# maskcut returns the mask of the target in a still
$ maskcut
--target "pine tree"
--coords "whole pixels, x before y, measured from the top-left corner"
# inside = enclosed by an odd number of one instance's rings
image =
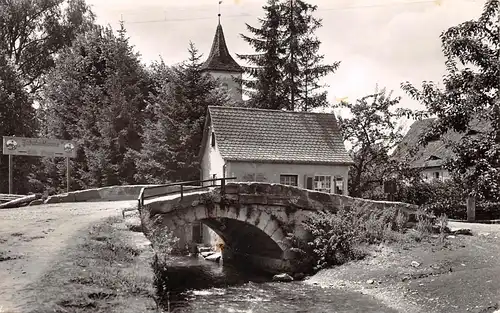
[[[259,19],[260,25],[259,29],[246,23],[247,30],[255,36],[253,37],[241,34],[241,37],[252,46],[257,54],[245,55],[238,54],[238,57],[250,63],[252,65],[245,68],[246,74],[252,78],[248,80],[243,80],[242,84],[244,87],[246,94],[250,96],[250,106],[253,107],[278,110],[286,107],[284,100],[282,86],[282,72],[283,62],[281,57],[283,48],[280,45],[282,40],[280,8],[278,4],[278,0],[269,0],[267,5],[262,6],[266,13],[265,18]]]
[[[20,78],[19,72],[15,71],[15,65],[7,60],[3,55],[0,55],[0,136],[7,136],[30,137],[35,135],[36,131],[36,126],[35,111],[31,103],[30,97],[23,87],[23,83]],[[29,176],[32,170],[33,157],[13,156],[14,165],[13,168],[13,181],[14,193],[25,194],[30,191]],[[0,192],[8,193],[8,155],[1,155],[0,162]]]
[[[248,61],[252,66],[246,68],[246,73],[252,78],[243,82],[251,99],[250,102],[251,106],[263,108],[309,111],[315,108],[327,105],[326,92],[319,90],[327,86],[318,84],[320,79],[336,70],[340,63],[336,62],[330,65],[321,64],[325,56],[319,54],[320,40],[313,34],[321,25],[321,21],[311,15],[318,8],[301,0],[269,0],[267,5],[263,7],[266,13],[265,18],[260,19],[260,28],[253,27],[247,24],[248,31],[252,33],[253,37],[241,35],[243,39],[255,49],[256,54],[238,56],[244,60]]]
[[[309,111],[314,108],[327,106],[326,91],[317,93],[318,89],[325,87],[320,85],[318,81],[323,77],[335,71],[340,63],[336,62],[331,65],[325,65],[321,63],[325,56],[319,54],[319,48],[321,43],[314,33],[318,28],[322,26],[322,20],[315,18],[312,14],[317,10],[317,6],[309,4],[302,0],[284,0],[280,5],[283,24],[282,32],[286,34],[282,44],[285,50],[284,71],[284,91],[287,97],[287,109],[292,110]]]
[[[110,28],[97,28],[83,36],[78,37],[73,46],[62,53],[54,70],[48,78],[48,83],[43,91],[47,121],[46,131],[50,137],[75,140],[79,145],[76,159],[72,161],[74,184],[73,188],[86,188],[128,183],[134,183],[135,162],[128,157],[127,151],[141,149],[142,116],[149,85],[147,75],[139,61],[138,56],[128,42],[123,24],[117,37]],[[47,171],[61,168],[61,162],[54,160],[46,166]]]
[[[173,72],[163,61],[153,63],[150,69],[150,75],[154,82],[150,100],[145,112],[147,116],[144,123],[143,132],[141,135],[142,143],[141,151],[129,150],[128,154],[133,160],[134,158],[137,171],[135,175],[135,180],[140,183],[157,184],[163,184],[169,182],[174,173],[175,169],[172,164],[175,157],[175,153],[172,149],[175,142],[172,142],[173,136],[170,135],[174,129],[172,121],[169,116],[172,108],[171,105],[174,101],[172,90]]]
[[[137,166],[139,170],[136,176],[140,182],[157,182],[195,180],[199,179],[199,160],[198,155],[201,144],[208,105],[223,105],[228,102],[229,98],[220,87],[218,82],[209,75],[203,74],[201,70],[201,57],[192,42],[189,48],[189,59],[181,65],[170,70],[160,63],[154,76],[170,77],[157,87],[156,94],[152,102],[155,103],[153,118],[148,121],[143,136],[143,148],[137,156]]]

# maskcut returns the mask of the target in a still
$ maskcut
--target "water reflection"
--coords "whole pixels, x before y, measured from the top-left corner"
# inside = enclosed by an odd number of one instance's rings
[[[370,297],[360,294],[311,286],[300,282],[284,283],[275,283],[270,281],[271,277],[262,273],[256,273],[252,270],[227,265],[223,266],[195,258],[177,257],[172,259],[168,269],[169,287],[168,300],[164,311],[169,312],[217,313],[242,312],[262,313],[273,312],[295,312],[327,313],[332,312],[396,312],[376,302]]]

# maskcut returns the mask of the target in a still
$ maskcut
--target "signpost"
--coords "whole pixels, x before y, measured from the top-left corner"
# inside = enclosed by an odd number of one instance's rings
[[[13,194],[12,181],[13,155],[49,157],[65,157],[67,170],[66,172],[67,188],[67,192],[69,192],[70,180],[69,158],[76,158],[76,143],[73,141],[56,139],[38,138],[30,138],[10,136],[3,136],[3,154],[9,156],[9,194]]]

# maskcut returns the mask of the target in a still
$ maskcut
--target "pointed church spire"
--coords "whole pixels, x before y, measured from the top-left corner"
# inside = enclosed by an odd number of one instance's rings
[[[218,71],[231,72],[242,73],[243,69],[238,64],[231,56],[227,47],[222,27],[220,23],[220,3],[223,1],[219,1],[218,27],[217,26],[210,53],[208,58],[202,66],[202,70],[209,71]]]

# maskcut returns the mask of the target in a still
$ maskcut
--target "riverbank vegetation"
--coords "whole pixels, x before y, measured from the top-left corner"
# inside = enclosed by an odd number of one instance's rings
[[[36,313],[54,312],[58,313],[69,312],[125,312],[142,312],[156,309],[152,280],[152,273],[149,266],[151,255],[147,248],[143,249],[138,247],[131,238],[132,233],[125,225],[121,218],[112,218],[92,227],[82,235],[76,244],[71,246],[65,251],[63,260],[54,265],[53,269],[44,275],[34,288],[37,295],[37,304],[44,303],[31,311]]]
[[[376,212],[366,211],[356,208],[347,208],[343,207],[336,212],[321,211],[313,214],[310,218],[303,223],[304,229],[310,233],[310,238],[306,243],[291,234],[287,237],[293,246],[292,251],[301,254],[303,258],[307,258],[314,272],[329,267],[343,264],[353,260],[358,260],[367,256],[369,248],[380,243],[391,244],[404,244],[410,242],[418,242],[428,239],[433,232],[438,232],[442,243],[447,227],[447,218],[444,214],[433,223],[430,216],[424,210],[420,209],[415,214],[416,222],[412,223],[406,215],[395,209],[387,209]]]

